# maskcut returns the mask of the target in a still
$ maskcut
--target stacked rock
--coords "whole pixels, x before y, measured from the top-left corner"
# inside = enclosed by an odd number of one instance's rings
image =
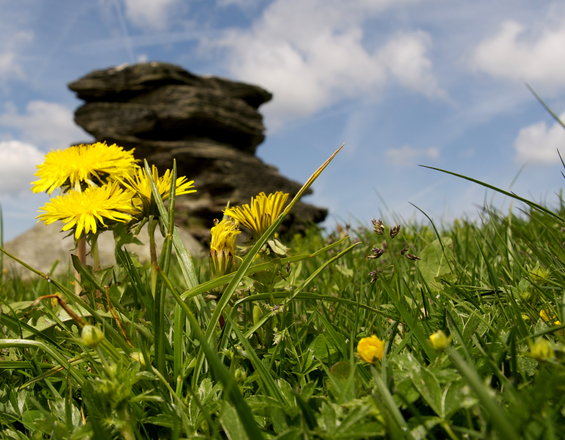
[[[283,191],[295,195],[301,185],[281,175],[277,168],[266,164],[255,155],[256,148],[265,139],[263,119],[257,108],[272,98],[271,94],[260,87],[211,76],[197,76],[178,66],[165,63],[149,62],[94,71],[68,85],[86,103],[75,111],[75,122],[98,140],[117,144],[126,148],[135,148],[135,155],[162,169],[171,168],[175,158],[177,166],[177,173],[195,181],[198,192],[177,200],[177,221],[197,237],[205,237],[215,218],[220,218],[227,203],[234,205],[248,202],[251,196],[264,192]],[[324,221],[328,210],[300,202],[285,224],[302,228],[307,225]]]

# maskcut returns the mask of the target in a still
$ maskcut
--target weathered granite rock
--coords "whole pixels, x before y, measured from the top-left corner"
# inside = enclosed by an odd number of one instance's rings
[[[73,237],[60,231],[61,224],[46,225],[42,223],[38,223],[29,230],[5,244],[4,248],[13,255],[32,267],[45,273],[50,273],[54,266],[56,270],[50,275],[57,275],[67,273],[72,273],[71,252],[75,246]],[[114,254],[115,248],[114,240],[111,232],[107,231],[100,234],[98,241],[100,260],[103,267],[115,265],[115,258]],[[148,234],[146,225],[140,232],[138,238],[143,244],[128,244],[124,246],[128,251],[136,255],[141,262],[149,262]],[[183,229],[179,229],[179,233],[187,250],[194,256],[200,257],[206,255],[202,245]],[[4,255],[4,267],[8,274],[15,274],[23,278],[30,278],[36,275],[13,260]],[[159,251],[163,242],[163,237],[157,232],[156,242]],[[91,259],[87,255],[87,263],[92,264]]]
[[[111,68],[92,72],[68,85],[85,103],[75,112],[75,122],[100,141],[112,142],[127,148],[135,148],[135,154],[162,169],[170,168],[176,159],[178,174],[194,179],[198,192],[177,200],[178,221],[198,236],[204,236],[228,202],[232,205],[249,202],[250,197],[260,192],[284,191],[294,195],[301,185],[282,176],[275,167],[266,164],[255,156],[256,147],[265,139],[262,116],[257,110],[260,105],[270,100],[272,95],[260,87],[215,77],[197,76],[175,65],[153,62]],[[327,210],[300,202],[287,222],[300,229],[306,225],[323,221],[327,214]]]

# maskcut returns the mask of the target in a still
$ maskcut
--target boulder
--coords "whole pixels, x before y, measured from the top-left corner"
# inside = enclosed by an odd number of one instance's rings
[[[85,103],[75,111],[75,122],[99,140],[135,149],[135,155],[164,170],[173,166],[175,160],[178,174],[195,180],[197,192],[177,199],[177,221],[198,237],[206,238],[215,218],[221,218],[222,210],[228,205],[247,203],[251,197],[261,192],[283,191],[295,195],[302,185],[285,177],[274,167],[265,163],[255,155],[257,147],[265,140],[263,119],[258,110],[259,106],[273,98],[269,92],[257,86],[210,76],[198,76],[178,66],[166,63],[149,62],[94,71],[68,85]],[[300,230],[310,224],[324,221],[328,210],[300,202],[287,220],[286,227]]]
[[[48,225],[38,222],[34,227],[4,245],[5,250],[33,268],[55,276],[72,272],[71,254],[75,248],[75,242],[73,236],[60,231],[61,225],[57,223]],[[105,231],[100,234],[98,241],[100,259],[102,267],[107,267],[115,264],[115,243],[111,231]],[[128,244],[124,246],[126,250],[137,256],[140,262],[145,263],[150,261],[147,226],[143,226],[138,237],[142,244]],[[194,257],[201,257],[206,255],[204,248],[191,234],[180,228],[179,233],[186,248]],[[3,259],[5,271],[9,274],[14,274],[26,279],[37,276],[32,272],[4,254]],[[156,242],[158,251],[160,251],[164,239],[157,231]],[[87,255],[87,264],[92,264],[91,258]]]

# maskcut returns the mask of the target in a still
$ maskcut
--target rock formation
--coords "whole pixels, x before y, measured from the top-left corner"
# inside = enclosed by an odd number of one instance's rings
[[[178,174],[194,179],[198,192],[177,200],[178,223],[186,226],[191,233],[198,237],[205,237],[215,218],[219,218],[227,203],[234,205],[248,202],[250,197],[262,191],[267,193],[279,190],[295,195],[301,185],[282,176],[275,167],[266,164],[254,155],[257,147],[265,138],[263,121],[257,107],[273,98],[271,94],[260,87],[210,76],[197,76],[175,65],[153,62],[94,71],[68,85],[85,102],[75,113],[75,122],[98,140],[117,144],[126,148],[135,148],[135,154],[162,169],[170,168],[175,158]],[[327,210],[300,202],[288,220],[287,226],[292,224],[300,228],[307,224],[321,222],[327,214]]]

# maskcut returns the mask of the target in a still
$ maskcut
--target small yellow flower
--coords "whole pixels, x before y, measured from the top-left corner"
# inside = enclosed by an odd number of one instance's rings
[[[220,276],[230,271],[232,266],[234,257],[236,252],[236,243],[237,235],[241,232],[238,227],[237,223],[228,218],[224,218],[221,222],[215,221],[215,226],[210,229],[211,234],[210,253],[212,266],[212,270],[215,276]]]
[[[365,361],[372,364],[376,360],[382,360],[384,356],[384,352],[385,342],[374,335],[363,338],[359,341],[357,348],[358,355]]]
[[[146,365],[145,359],[144,354],[138,351],[135,351],[130,353],[130,358],[144,366]]]
[[[82,343],[88,347],[94,347],[98,345],[104,338],[104,334],[98,327],[91,325],[85,325],[82,330],[81,337]]]
[[[554,358],[554,351],[550,342],[543,338],[539,337],[534,342],[530,344],[530,350],[529,355],[533,358],[540,360],[548,360]]]
[[[543,321],[547,323],[549,323],[553,322],[553,324],[557,326],[562,324],[561,323],[557,318],[556,315],[544,309],[542,309],[539,314]]]
[[[154,200],[149,177],[143,168],[137,168],[133,173],[120,180],[123,186],[135,194],[133,201],[139,217],[157,214],[157,210]],[[152,164],[151,171],[151,178],[155,184],[162,199],[165,200],[169,198],[170,194],[172,175],[171,170],[167,170],[161,177],[156,166]],[[186,177],[182,176],[177,178],[175,184],[175,196],[196,192],[193,180],[189,181]]]
[[[448,337],[442,330],[438,330],[429,336],[429,340],[434,349],[439,350],[443,350],[449,346],[451,342],[451,336]]]
[[[261,236],[272,224],[281,213],[290,194],[278,191],[267,195],[263,192],[251,198],[251,203],[224,209],[224,215],[231,217],[253,233],[255,237]]]
[[[66,191],[73,189],[79,191],[90,186],[100,186],[106,184],[110,180],[123,177],[129,174],[135,169],[136,163],[132,150],[127,151],[115,144],[109,145],[102,142],[92,144],[72,146],[64,150],[57,149],[46,154],[44,162],[38,166],[35,175],[40,179],[32,183],[32,191],[36,193],[43,192],[50,194],[58,188],[62,188]]]
[[[76,240],[83,234],[91,233],[95,234],[100,227],[107,227],[106,221],[129,222],[132,218],[131,193],[126,192],[114,183],[98,187],[90,187],[81,192],[73,190],[52,199],[39,209],[45,212],[36,217],[47,224],[57,221],[61,221],[65,224],[61,230],[66,231],[74,228]]]

